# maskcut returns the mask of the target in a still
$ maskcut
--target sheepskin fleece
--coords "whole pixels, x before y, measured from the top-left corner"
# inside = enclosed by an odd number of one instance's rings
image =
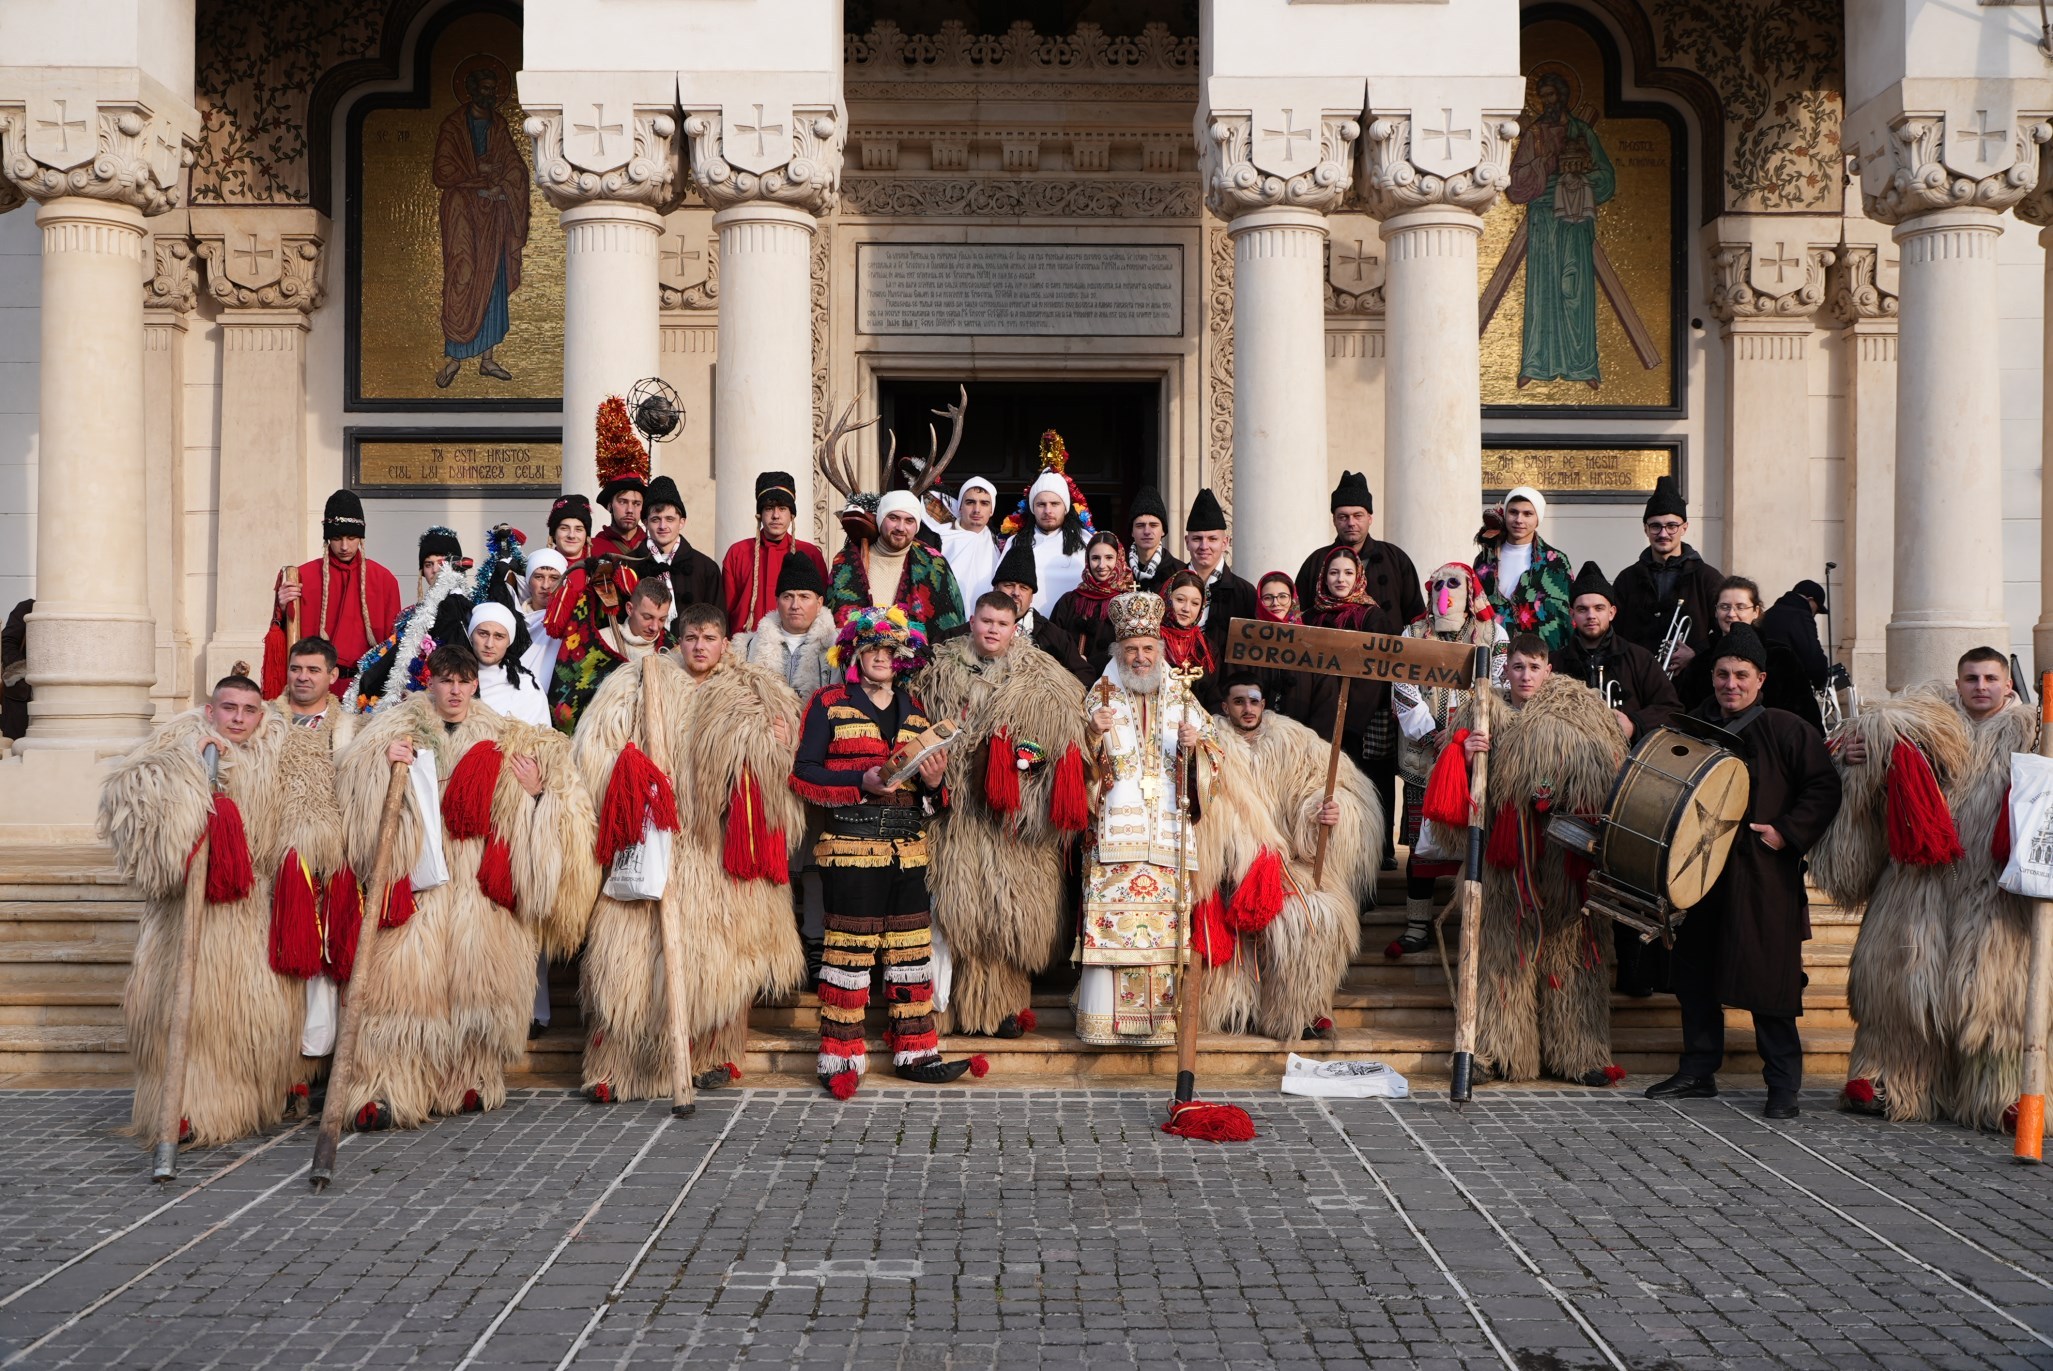
[[[930,827],[928,881],[934,916],[955,961],[949,1011],[957,1031],[987,1034],[1030,1003],[1032,978],[1057,956],[1069,924],[1063,867],[1072,837],[1056,829],[1048,816],[1057,765],[1070,746],[1087,747],[1083,687],[1068,670],[1022,636],[1001,658],[980,662],[966,636],[940,643],[930,663],[915,675],[911,686],[932,720],[951,719],[965,732],[948,752],[948,811]],[[1002,729],[1014,744],[1031,740],[1045,749],[1047,764],[1020,778],[1021,809],[1013,815],[996,814],[987,802],[983,778],[993,736]]]
[[[180,1108],[200,1146],[219,1145],[261,1130],[281,1120],[287,1092],[304,1077],[298,1047],[304,1014],[304,983],[270,970],[268,944],[272,884],[283,850],[278,840],[287,787],[283,778],[287,725],[268,713],[249,742],[221,751],[221,781],[244,817],[256,879],[249,896],[229,906],[202,906],[197,932],[199,947]],[[204,832],[212,801],[200,749],[214,734],[200,708],[173,717],[112,768],[102,787],[97,818],[98,835],[111,846],[118,871],[147,901],[122,1005],[127,1039],[136,1077],[129,1130],[147,1147],[166,1091],[166,1048],[183,933],[186,861]],[[332,833],[311,839],[340,849]]]
[[[1341,766],[1334,796],[1341,809],[1341,821],[1331,830],[1321,883],[1315,887],[1312,880],[1330,744],[1300,722],[1267,711],[1256,731],[1241,734],[1222,716],[1216,725],[1222,737],[1238,737],[1252,752],[1253,767],[1277,829],[1286,838],[1286,901],[1282,912],[1260,934],[1242,941],[1255,946],[1259,972],[1255,1026],[1266,1036],[1291,1043],[1320,1018],[1332,1015],[1334,998],[1360,943],[1360,910],[1371,893],[1381,862],[1388,829],[1381,801],[1358,767]]]
[[[823,607],[810,628],[794,649],[787,647],[781,634],[773,630],[774,618],[758,631],[736,638],[736,651],[749,663],[763,668],[793,687],[804,704],[814,692],[838,679],[839,673],[826,661],[826,654],[833,646],[837,631],[832,615]]]
[[[363,723],[336,765],[350,856],[369,895],[380,816],[392,769],[385,753],[401,737],[433,749],[444,791],[451,772],[473,745],[495,740],[508,759],[531,756],[539,765],[544,794],[534,799],[521,789],[510,764],[502,765],[492,801],[492,828],[508,841],[517,909],[513,914],[492,902],[479,887],[477,873],[487,839],[442,837],[451,880],[416,896],[416,912],[402,927],[380,931],[369,959],[360,961],[349,990],[360,1018],[357,1079],[331,1083],[329,1107],[344,1107],[352,1118],[370,1100],[385,1100],[398,1127],[416,1127],[434,1115],[457,1113],[467,1091],[476,1091],[487,1110],[504,1103],[506,1067],[524,1061],[538,950],[576,948],[598,887],[593,806],[572,765],[569,740],[555,731],[512,721],[474,700],[464,722],[447,732],[423,691]],[[402,875],[414,866],[423,844],[423,817],[410,798],[402,809],[393,870]]]
[[[1833,755],[1842,783],[1842,810],[1809,857],[1811,879],[1837,904],[1866,908],[1848,968],[1848,1002],[1857,1026],[1848,1066],[1851,1079],[1869,1079],[1886,1097],[1890,1119],[1921,1122],[1941,1117],[1951,1054],[1949,952],[1956,880],[1950,868],[1900,865],[1890,860],[1886,832],[1887,765],[1897,740],[1908,740],[1924,754],[1951,806],[1971,763],[1973,743],[1963,715],[1937,690],[1923,689],[1863,704],[1860,714],[1841,728],[1838,737],[1860,736],[1867,745],[1868,761],[1852,767]],[[1983,829],[1981,854],[1986,858],[1988,831]]]
[[[740,1061],[746,1045],[746,1015],[758,994],[784,995],[804,978],[804,954],[793,915],[792,887],[767,881],[737,882],[726,874],[721,859],[729,797],[745,769],[758,781],[769,822],[793,845],[803,837],[804,806],[785,784],[796,752],[801,701],[780,675],[729,652],[703,682],[697,682],[668,654],[645,659],[642,670],[654,672],[681,826],[674,842],[664,905],[680,923],[685,949],[686,1025],[693,1036],[694,1069]],[[607,1084],[618,1099],[668,1098],[672,1092],[667,1033],[667,995],[657,909],[647,902],[622,902],[600,895],[595,903],[581,969],[580,990],[587,1036],[582,1077],[586,1085]],[[620,752],[631,741],[647,750],[641,672],[617,671],[607,678],[581,719],[573,749],[587,794],[599,805]],[[774,734],[777,720],[785,723],[785,742]]]
[[[1540,908],[1523,906],[1513,872],[1485,862],[1482,894],[1477,1045],[1478,1064],[1510,1081],[1548,1076],[1571,1080],[1612,1064],[1609,1001],[1615,955],[1610,921],[1583,911],[1584,890],[1567,875],[1564,851],[1544,840],[1544,826],[1552,814],[1599,815],[1629,747],[1623,733],[1598,694],[1570,677],[1554,676],[1519,710],[1494,691],[1486,693],[1492,740],[1486,790],[1487,811],[1493,824],[1506,804],[1529,815],[1532,883]],[[1542,815],[1532,805],[1543,787],[1551,791],[1550,809]],[[1473,703],[1459,726],[1473,727]]]
[[[1195,828],[1199,864],[1193,884],[1193,899],[1200,902],[1213,895],[1229,903],[1238,885],[1264,849],[1288,853],[1288,838],[1279,821],[1268,787],[1263,783],[1254,749],[1230,727],[1214,729],[1217,742],[1216,758],[1209,781],[1201,782],[1200,816]],[[1254,1032],[1262,1020],[1264,967],[1260,947],[1268,932],[1238,936],[1234,958],[1227,966],[1206,969],[1200,1026],[1210,1032]],[[1293,1042],[1306,1025],[1301,1022],[1284,1034]],[[1287,908],[1270,927],[1290,916]]]

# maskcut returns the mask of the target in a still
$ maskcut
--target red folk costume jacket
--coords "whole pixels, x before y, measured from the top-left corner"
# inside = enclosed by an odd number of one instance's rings
[[[809,558],[819,571],[822,585],[827,584],[828,568],[821,550],[813,544],[789,535],[777,543],[758,536],[734,542],[725,553],[722,564],[725,609],[732,633],[751,632],[777,609],[776,586],[786,557],[794,552]]]
[[[361,657],[391,634],[401,607],[399,587],[392,572],[361,554],[352,562],[340,562],[329,553],[297,568],[302,597],[299,603],[300,636],[321,636],[336,649],[340,674],[331,689],[336,698],[344,698]],[[278,607],[266,635],[261,685],[266,698],[276,699],[285,689],[287,654],[293,641],[288,635],[288,610]]]

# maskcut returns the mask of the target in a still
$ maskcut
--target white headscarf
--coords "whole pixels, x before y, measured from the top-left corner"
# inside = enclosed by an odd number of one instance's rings
[[[1506,507],[1514,499],[1525,499],[1532,505],[1536,514],[1536,522],[1544,521],[1547,508],[1547,502],[1544,496],[1530,486],[1519,486],[1508,491],[1503,502]]]
[[[876,516],[880,528],[885,517],[892,513],[904,513],[917,518],[921,518],[922,510],[921,501],[908,490],[898,489],[886,493],[879,499]]]
[[[972,476],[963,482],[958,493],[958,505],[961,498],[966,495],[973,489],[982,489],[992,497],[994,504],[997,498],[997,490],[994,484],[987,479],[980,476]]]
[[[549,635],[545,629],[547,605],[540,608],[524,607],[523,614],[528,626],[531,642],[521,664],[545,687],[552,679],[561,644],[560,640]],[[544,548],[529,556],[529,584],[522,589],[531,595],[534,574],[543,569],[554,569],[567,574],[567,559],[555,548]]]
[[[515,632],[516,621],[511,610],[496,601],[487,600],[478,604],[474,607],[469,619],[466,632],[473,633],[483,623],[498,623],[510,636]]]
[[[531,596],[535,574],[543,570],[553,570],[561,574],[567,574],[568,567],[567,561],[561,552],[553,548],[544,548],[528,556],[528,581],[523,587],[524,596]]]
[[[964,481],[957,495],[957,524],[940,531],[943,555],[955,578],[965,607],[973,606],[977,598],[989,590],[1002,546],[994,536],[991,525],[973,531],[962,528],[959,522],[961,501],[974,489],[981,489],[991,497],[995,509],[998,491],[992,482],[980,476],[973,476]]]
[[[1052,470],[1047,470],[1042,472],[1029,489],[1027,498],[1029,518],[1033,513],[1033,505],[1040,493],[1054,493],[1062,499],[1065,509],[1069,508],[1070,498],[1069,484],[1063,474]]]

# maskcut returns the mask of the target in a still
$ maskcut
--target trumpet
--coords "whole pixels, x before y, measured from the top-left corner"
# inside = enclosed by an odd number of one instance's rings
[[[1692,618],[1683,613],[1683,601],[1678,599],[1662,641],[1659,656],[1659,664],[1664,673],[1671,672],[1673,659],[1678,648],[1687,638],[1692,628]]]
[[[1609,676],[1608,672],[1601,666],[1597,670],[1594,685],[1601,695],[1607,707],[1615,711],[1623,711],[1623,697],[1622,682]]]

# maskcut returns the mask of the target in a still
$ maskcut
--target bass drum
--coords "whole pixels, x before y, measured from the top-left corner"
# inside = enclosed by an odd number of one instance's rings
[[[1649,896],[1665,899],[1677,910],[1688,910],[1703,898],[1722,872],[1737,831],[1742,828],[1750,797],[1750,776],[1743,761],[1728,749],[1664,726],[1649,733],[1632,749],[1607,799],[1596,863],[1613,881]]]

